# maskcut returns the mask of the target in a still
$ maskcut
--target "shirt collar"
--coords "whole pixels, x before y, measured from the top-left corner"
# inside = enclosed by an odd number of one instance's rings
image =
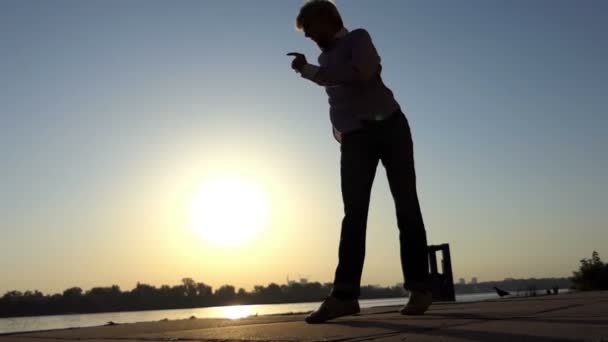
[[[322,51],[326,51],[332,48],[336,44],[338,40],[345,36],[346,36],[349,31],[344,27],[342,27],[333,37],[334,39],[327,48],[321,48]]]
[[[350,31],[344,27],[343,27],[334,35],[334,39],[338,39],[343,37]]]

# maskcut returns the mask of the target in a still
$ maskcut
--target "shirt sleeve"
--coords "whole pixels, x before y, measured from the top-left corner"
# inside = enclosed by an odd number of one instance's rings
[[[302,67],[301,72],[301,76],[310,80],[314,81],[314,79],[319,69],[319,67],[311,64],[307,64]]]
[[[350,41],[351,59],[345,63],[326,66],[322,66],[306,65],[302,71],[302,76],[322,86],[330,86],[350,84],[368,80],[377,72],[380,64],[380,58],[373,44],[370,36],[366,30],[361,29],[351,32],[357,35]]]
[[[332,126],[333,135],[336,141],[341,144],[342,140],[342,132],[341,132],[334,127]]]

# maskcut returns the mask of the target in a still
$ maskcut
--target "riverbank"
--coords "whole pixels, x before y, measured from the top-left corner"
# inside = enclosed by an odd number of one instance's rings
[[[224,319],[188,319],[133,323],[94,327],[14,334],[0,337],[0,342],[19,341],[34,341],[38,342],[79,339],[84,340],[169,340],[219,340],[311,341],[354,340],[373,339],[377,341],[399,341],[404,339],[428,341],[439,339],[450,341],[474,340],[478,341],[523,340],[535,341],[608,340],[608,291],[601,291],[491,300],[463,303],[435,303],[424,316],[402,316],[397,311],[400,306],[388,306],[363,309],[359,315],[344,317],[319,325],[308,325],[303,320],[305,313],[298,314],[251,317],[236,320]]]
[[[284,314],[298,312],[309,312],[317,308],[321,302],[311,302],[272,304],[239,305],[211,307],[176,309],[168,309],[89,313],[40,316],[30,316],[6,318],[0,318],[0,335],[7,333],[88,327],[104,325],[108,322],[121,323],[129,323],[184,319],[192,317],[199,318],[221,318],[238,319],[250,316],[254,316]],[[404,297],[396,298],[362,299],[360,303],[361,308],[402,305],[408,300]],[[496,292],[490,293],[466,295],[456,295],[456,301],[461,302],[476,301],[499,298]]]

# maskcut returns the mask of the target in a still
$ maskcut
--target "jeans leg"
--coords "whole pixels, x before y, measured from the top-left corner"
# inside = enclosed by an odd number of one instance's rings
[[[343,298],[358,298],[360,294],[360,285],[365,253],[366,232],[370,195],[379,157],[372,135],[367,131],[358,131],[342,136],[340,169],[341,177],[341,186],[344,209],[344,216],[342,222],[339,249],[339,259],[335,274],[332,295]]]
[[[401,115],[383,127],[381,159],[385,168],[390,188],[395,204],[397,220],[399,231],[401,264],[405,282],[405,288],[410,290],[415,289],[430,289],[427,242],[425,229],[417,194],[413,152],[413,144],[409,125],[404,115]]]

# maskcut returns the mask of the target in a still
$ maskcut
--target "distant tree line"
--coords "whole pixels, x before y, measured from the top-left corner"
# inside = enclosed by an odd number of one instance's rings
[[[536,294],[536,291],[543,291],[547,289],[560,288],[564,288],[568,289],[572,287],[572,281],[568,278],[530,278],[528,279],[506,279],[502,281],[493,281],[463,284],[455,284],[455,290],[456,294],[467,294],[482,293],[495,292],[494,286],[507,291],[508,291],[515,295],[517,294],[524,295]]]
[[[116,284],[109,287],[94,287],[85,292],[79,287],[72,287],[64,290],[62,294],[45,295],[39,291],[9,291],[0,298],[0,317],[9,317],[43,315],[129,311],[188,308],[233,305],[289,303],[319,301],[329,294],[333,283],[308,282],[304,279],[299,282],[292,281],[282,285],[272,283],[267,286],[256,285],[251,293],[240,287],[237,291],[233,285],[224,285],[216,289],[202,282],[196,282],[191,278],[183,278],[181,284],[173,286],[163,285],[159,288],[138,282],[135,288],[129,291],[122,291]],[[556,287],[583,290],[608,290],[608,265],[601,261],[598,253],[594,251],[590,259],[582,259],[580,267],[570,278],[514,279],[506,279],[502,281],[481,282],[474,284],[455,284],[455,293],[460,294],[485,293],[494,291],[494,286],[515,293],[549,289]],[[401,283],[391,287],[368,285],[361,288],[361,299],[388,298],[404,297],[408,294]]]
[[[602,262],[597,251],[593,251],[591,258],[584,258],[580,260],[579,270],[573,272],[573,276],[568,278],[516,279],[506,279],[502,281],[490,282],[482,282],[475,284],[455,284],[455,292],[459,294],[480,293],[489,292],[493,291],[494,286],[507,291],[528,294],[534,294],[538,291],[541,291],[557,287],[560,288],[567,288],[581,291],[604,290],[608,290],[608,264]]]
[[[328,295],[333,283],[324,283],[303,281],[299,282],[291,281],[286,286],[272,283],[267,286],[256,285],[251,293],[242,288],[236,289],[231,285],[224,285],[214,290],[211,286],[201,282],[196,282],[191,278],[182,278],[182,284],[173,286],[163,285],[159,288],[138,282],[135,288],[130,291],[122,291],[116,284],[109,287],[94,287],[85,292],[79,287],[72,287],[64,290],[62,294],[45,295],[39,291],[9,291],[0,298],[0,317],[13,317],[22,316],[130,311],[203,307],[233,305],[289,303],[319,301]],[[404,297],[406,293],[402,285],[398,284],[392,287],[384,287],[369,285],[361,287],[361,299]]]

